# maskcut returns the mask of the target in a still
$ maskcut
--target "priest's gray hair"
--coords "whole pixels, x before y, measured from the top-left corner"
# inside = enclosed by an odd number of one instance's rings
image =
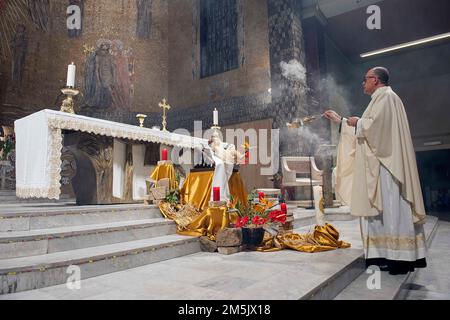
[[[383,67],[376,67],[372,69],[375,75],[377,76],[381,83],[382,83],[385,85],[389,85],[390,75],[389,71],[387,68]]]

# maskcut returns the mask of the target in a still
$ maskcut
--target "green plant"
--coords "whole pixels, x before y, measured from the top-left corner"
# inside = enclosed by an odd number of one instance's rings
[[[15,141],[14,136],[7,136],[5,139],[5,141],[0,141],[0,149],[2,157],[2,160],[6,160],[11,151],[15,148]]]
[[[171,190],[164,200],[169,203],[171,204],[169,205],[176,206],[180,201],[180,197],[179,190]]]

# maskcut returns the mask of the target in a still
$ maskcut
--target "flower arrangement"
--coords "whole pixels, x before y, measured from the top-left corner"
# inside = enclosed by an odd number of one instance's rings
[[[254,202],[253,198],[257,197],[254,191],[247,199],[247,203],[244,205],[239,202],[235,203],[232,199],[232,207],[236,209],[238,213],[239,218],[235,226],[238,228],[248,227],[252,228],[261,227],[271,224],[275,223],[280,224],[286,223],[287,213],[281,210],[273,210],[275,204],[265,198],[264,194],[260,193],[258,196],[258,202]]]
[[[4,138],[4,141],[0,141],[0,150],[1,160],[7,160],[9,155],[11,152],[11,151],[15,149],[15,136],[13,135],[9,135]]]

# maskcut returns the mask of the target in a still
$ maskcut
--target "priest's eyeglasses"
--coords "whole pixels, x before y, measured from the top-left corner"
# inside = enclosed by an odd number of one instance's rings
[[[366,83],[367,79],[374,78],[378,78],[375,76],[365,76],[363,79],[363,83]]]

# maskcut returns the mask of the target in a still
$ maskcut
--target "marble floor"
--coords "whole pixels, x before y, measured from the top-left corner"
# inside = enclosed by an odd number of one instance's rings
[[[450,257],[449,253],[450,235],[450,222],[440,221],[434,240],[429,248],[427,260],[429,266],[425,269],[420,269],[413,280],[407,284],[408,291],[406,295],[406,299],[411,300],[450,300]]]

